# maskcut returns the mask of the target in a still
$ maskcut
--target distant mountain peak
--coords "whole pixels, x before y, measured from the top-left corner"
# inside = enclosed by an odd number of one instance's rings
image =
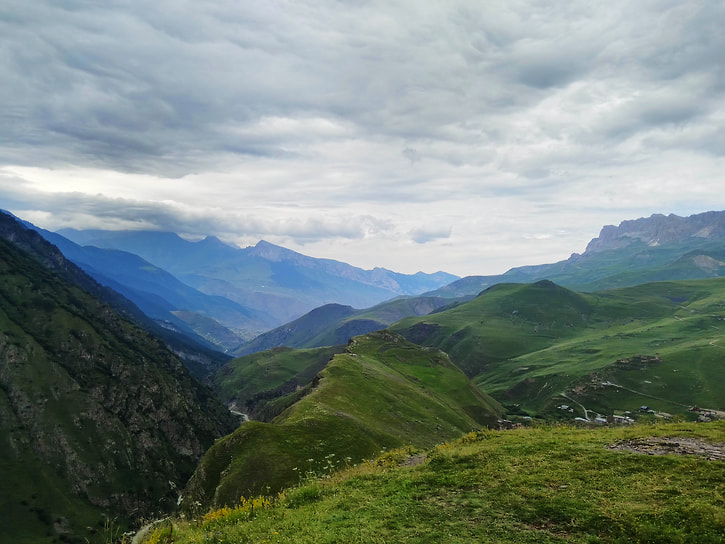
[[[261,240],[254,246],[247,249],[253,254],[272,261],[279,261],[293,258],[308,258],[296,252],[274,244],[264,240]]]
[[[643,242],[652,247],[668,243],[683,241],[691,237],[719,239],[725,237],[725,211],[712,211],[684,217],[674,215],[654,214],[650,217],[624,221],[618,226],[608,225],[602,228],[599,237],[591,240],[586,249],[585,253],[593,253],[607,250],[623,248],[635,242]]]
[[[223,241],[217,237],[212,235],[209,235],[199,242],[200,243],[208,246],[225,248],[240,249],[236,245]]]

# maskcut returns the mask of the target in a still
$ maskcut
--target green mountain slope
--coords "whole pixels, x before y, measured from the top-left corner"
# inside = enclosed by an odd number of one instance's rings
[[[245,423],[231,435],[219,441],[207,452],[184,492],[184,503],[187,509],[198,503],[204,507],[236,503],[240,496],[278,490],[297,482],[303,472],[328,470],[339,463],[354,462],[377,455],[381,449],[411,444],[425,448],[475,428],[494,423],[501,413],[500,407],[471,384],[467,377],[440,351],[422,348],[406,342],[401,336],[380,332],[354,338],[344,353],[336,355],[313,381],[306,395],[270,423],[253,421]]]
[[[491,365],[550,345],[558,339],[568,337],[584,327],[591,312],[590,299],[544,280],[533,285],[499,284],[490,288],[474,300],[428,316],[407,318],[392,326],[391,330],[401,333],[412,342],[427,346],[435,346],[449,354],[459,367],[470,376],[475,376],[490,369]]]
[[[117,287],[122,291],[124,287],[110,279],[105,286],[96,281],[68,258],[55,246],[49,244],[47,238],[63,241],[62,237],[38,228],[7,213],[0,211],[0,235],[5,236],[64,279],[78,286],[101,301],[109,305],[124,317],[163,340],[167,345],[185,364],[195,376],[202,377],[209,373],[210,369],[215,369],[231,359],[189,329],[182,330],[184,324],[180,320],[181,328],[166,320],[160,322],[151,318],[127,298],[113,288]],[[159,298],[154,300],[146,299],[150,305],[159,304],[158,311],[162,308],[165,313],[170,309],[168,302]],[[65,244],[72,244],[66,240]],[[30,231],[37,233],[32,235]]]
[[[481,432],[432,450],[422,465],[394,467],[391,454],[376,463],[368,463],[334,474],[330,479],[306,481],[271,504],[258,504],[252,513],[249,506],[210,513],[201,521],[173,520],[173,541],[177,544],[203,543],[209,534],[218,542],[280,542],[305,544],[344,542],[388,543],[393,542],[425,543],[440,542],[502,544],[539,543],[554,544],[675,543],[708,544],[722,543],[725,535],[723,500],[725,426],[721,422],[706,424],[639,425],[627,428],[579,429],[563,426]]]
[[[295,400],[290,394],[308,385],[319,372],[323,370],[333,356],[344,351],[346,347],[340,346],[309,349],[296,349],[281,347],[242,357],[232,360],[215,374],[213,381],[218,391],[219,397],[230,405],[232,409],[246,414],[252,419],[267,421],[278,415]]]
[[[111,521],[118,526],[127,526],[130,521],[171,509],[182,486],[194,468],[198,459],[215,438],[234,427],[232,419],[207,388],[200,385],[163,343],[124,318],[78,285],[94,282],[37,235],[4,216],[0,230],[0,475],[3,486],[0,509],[4,513],[0,533],[1,542],[106,541],[104,525]]]
[[[276,347],[309,348],[346,344],[350,338],[383,329],[389,325],[406,317],[425,315],[454,302],[449,299],[438,297],[402,297],[387,301],[367,309],[357,309],[337,304],[329,304],[315,309],[296,320],[260,335],[234,352],[235,356],[240,356],[271,349]]]
[[[719,385],[725,378],[725,353],[719,345],[725,325],[725,279],[717,279],[681,282],[662,282],[590,294],[575,293],[545,280],[532,285],[502,284],[492,287],[472,301],[447,311],[420,318],[408,318],[390,328],[412,341],[444,350],[485,391],[504,403],[520,406],[531,413],[556,417],[556,405],[576,403],[576,415],[589,418],[583,407],[608,416],[615,411],[637,411],[641,405],[649,405],[663,412],[687,414],[689,406],[698,405],[720,410],[725,409],[725,393]]]

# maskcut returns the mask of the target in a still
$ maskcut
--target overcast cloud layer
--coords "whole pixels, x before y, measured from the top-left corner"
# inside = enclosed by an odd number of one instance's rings
[[[155,228],[196,236],[212,234],[245,246],[264,239],[313,256],[333,258],[367,268],[381,266],[404,272],[445,270],[460,275],[498,273],[516,265],[552,262],[582,250],[603,225],[657,213],[689,214],[724,208],[725,100],[725,3],[700,1],[575,2],[531,1],[368,2],[363,0],[306,2],[194,1],[42,2],[3,0],[0,9],[0,206],[45,228]]]

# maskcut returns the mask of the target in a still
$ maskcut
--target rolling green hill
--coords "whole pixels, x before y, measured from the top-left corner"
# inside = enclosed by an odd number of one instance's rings
[[[0,541],[17,543],[72,542],[106,542],[109,536],[103,529],[125,527],[135,519],[170,511],[175,506],[178,490],[186,481],[204,451],[216,438],[234,428],[234,421],[208,389],[197,382],[166,346],[81,287],[95,283],[38,235],[5,216],[0,219],[0,479],[2,483]]]
[[[725,378],[725,353],[720,345],[725,329],[725,278],[707,280],[654,283],[616,290],[587,294],[576,293],[544,280],[530,285],[500,284],[488,289],[472,301],[440,313],[403,320],[390,328],[413,342],[442,349],[485,391],[501,402],[527,413],[557,418],[557,405],[574,403],[575,415],[587,417],[584,408],[606,415],[619,411],[638,411],[642,404],[666,413],[688,414],[688,408],[697,405],[719,410],[725,410],[725,391],[719,386]]]
[[[296,401],[270,423],[251,421],[243,424],[232,434],[219,441],[207,452],[184,492],[184,506],[188,510],[198,503],[205,507],[236,503],[240,496],[278,490],[297,482],[303,473],[324,471],[339,465],[375,456],[383,449],[410,444],[420,447],[428,447],[476,428],[494,423],[501,414],[500,406],[473,386],[465,375],[441,351],[412,345],[399,336],[385,331],[354,338],[344,353],[336,354],[305,390],[292,393]]]

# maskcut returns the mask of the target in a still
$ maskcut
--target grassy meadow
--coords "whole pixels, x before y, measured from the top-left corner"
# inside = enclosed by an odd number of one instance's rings
[[[725,422],[700,424],[680,423],[587,429],[564,426],[537,426],[506,431],[471,432],[455,441],[443,443],[429,450],[419,465],[409,450],[400,449],[319,478],[313,476],[269,498],[254,497],[189,518],[172,520],[151,533],[146,542],[203,543],[347,543],[438,542],[469,543],[719,543],[725,541],[725,462],[696,455],[651,455],[613,449],[614,445],[646,438],[655,444],[671,444],[668,438],[691,443],[719,444],[721,453],[725,447]]]
[[[688,409],[694,405],[725,410],[725,390],[719,386],[725,378],[725,279],[718,279],[654,283],[628,288],[591,294],[576,293],[545,281],[530,285],[509,284],[492,287],[472,301],[441,313],[403,320],[390,328],[414,342],[443,349],[468,374],[479,387],[511,409],[548,419],[559,417],[556,407],[572,399],[588,409],[604,414],[637,410],[644,404],[661,412],[689,417]],[[578,407],[575,415],[584,416],[583,410]]]

